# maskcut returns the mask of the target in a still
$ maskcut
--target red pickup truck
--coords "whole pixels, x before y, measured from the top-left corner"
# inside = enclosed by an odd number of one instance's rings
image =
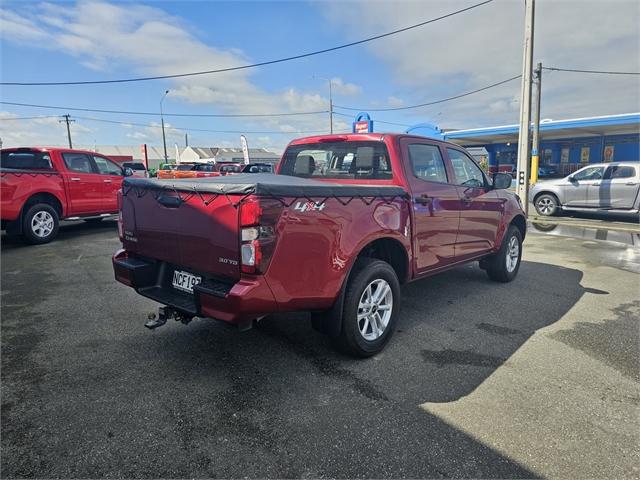
[[[0,153],[0,214],[3,229],[9,234],[21,234],[29,244],[42,244],[50,241],[57,235],[60,219],[96,221],[118,212],[117,195],[125,175],[131,175],[132,171],[95,152],[57,148],[4,148]]]
[[[290,142],[275,174],[243,174],[199,180],[159,181],[127,178],[123,185],[120,231],[123,247],[112,256],[116,280],[135,289],[140,294],[164,304],[158,317],[146,323],[152,329],[172,318],[186,322],[197,316],[218,319],[248,329],[256,319],[280,311],[311,311],[313,327],[334,337],[343,349],[359,357],[379,353],[393,333],[400,305],[400,285],[466,262],[477,261],[493,281],[510,282],[518,272],[526,228],[525,217],[518,197],[504,189],[511,185],[511,175],[496,172],[490,180],[461,146],[426,138],[401,134],[353,134],[309,137]]]

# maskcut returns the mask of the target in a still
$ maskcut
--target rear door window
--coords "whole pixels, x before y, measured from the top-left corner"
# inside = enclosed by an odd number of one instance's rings
[[[146,171],[146,167],[142,163],[134,162],[125,162],[121,165],[126,168],[126,167],[130,168],[134,170]]]
[[[393,179],[392,169],[386,145],[381,142],[336,142],[334,143],[319,143],[299,145],[294,145],[288,148],[284,156],[280,174],[308,178],[347,179]]]
[[[605,180],[610,179],[612,180],[617,179],[635,178],[636,174],[635,168],[632,166],[621,166],[617,165],[615,166],[609,166],[606,171],[604,177]]]
[[[50,156],[48,152],[30,151],[2,151],[0,159],[0,167],[3,168],[17,169],[36,170],[50,170],[53,168]]]
[[[92,163],[88,155],[80,153],[65,152],[62,155],[66,166],[68,170],[79,173],[95,173]]]

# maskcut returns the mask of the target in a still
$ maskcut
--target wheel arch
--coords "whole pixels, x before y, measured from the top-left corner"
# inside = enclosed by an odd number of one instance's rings
[[[403,284],[407,282],[409,277],[409,258],[407,250],[403,244],[397,239],[390,237],[381,237],[374,240],[370,241],[360,249],[354,261],[354,266],[359,258],[375,258],[384,261],[390,265],[396,273],[399,283]],[[346,281],[351,272],[348,273]]]
[[[400,284],[406,283],[409,278],[409,258],[407,250],[400,240],[388,236],[371,239],[358,250],[347,270],[334,304],[328,311],[312,313],[312,324],[316,330],[334,337],[339,336],[342,328],[342,319],[346,289],[349,280],[360,258],[376,258],[389,263],[396,273]]]
[[[516,227],[520,232],[523,240],[525,239],[527,227],[526,229],[526,220],[524,216],[525,215],[518,214],[510,221],[509,225],[512,225]]]
[[[31,195],[26,201],[23,206],[22,211],[23,215],[31,206],[39,203],[43,203],[51,205],[55,209],[61,219],[64,215],[64,209],[63,202],[55,195],[49,192],[38,192]]]
[[[558,193],[550,190],[544,190],[535,194],[533,201],[534,204],[540,196],[545,195],[545,194],[553,196],[556,200],[559,208],[562,204],[559,196]]]

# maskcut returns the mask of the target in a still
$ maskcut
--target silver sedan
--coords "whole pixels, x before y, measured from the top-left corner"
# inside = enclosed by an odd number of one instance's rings
[[[640,211],[640,162],[611,162],[613,163],[592,164],[585,167],[564,178],[539,182],[530,189],[530,198],[538,214],[544,216],[551,216],[561,211],[589,211],[601,213],[622,214],[633,214],[637,215]]]

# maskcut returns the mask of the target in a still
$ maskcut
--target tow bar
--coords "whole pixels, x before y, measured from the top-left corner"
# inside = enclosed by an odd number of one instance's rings
[[[158,308],[158,315],[152,312],[148,316],[148,321],[144,324],[146,328],[153,330],[165,324],[168,319],[173,319],[187,325],[194,317],[188,316],[177,310],[167,306]]]

